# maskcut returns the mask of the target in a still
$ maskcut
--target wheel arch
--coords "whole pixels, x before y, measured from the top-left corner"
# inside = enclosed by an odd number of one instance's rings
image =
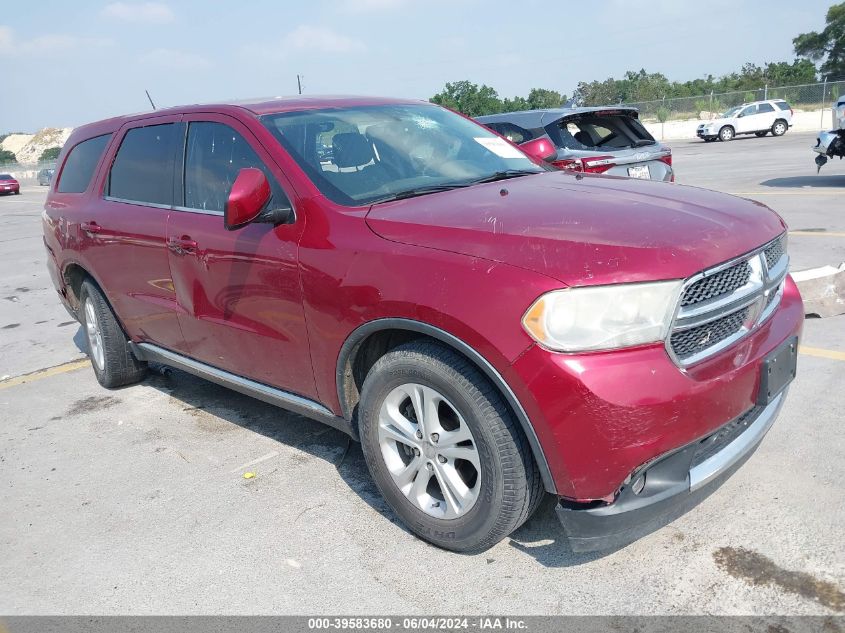
[[[528,416],[518,399],[503,377],[489,361],[471,346],[456,336],[431,324],[404,318],[382,318],[361,325],[351,333],[342,346],[337,360],[336,377],[337,394],[343,417],[351,420],[355,416],[360,393],[360,387],[369,368],[384,354],[401,343],[420,338],[432,338],[467,358],[497,389],[518,421],[527,439],[547,492],[556,494],[556,487],[542,447]]]

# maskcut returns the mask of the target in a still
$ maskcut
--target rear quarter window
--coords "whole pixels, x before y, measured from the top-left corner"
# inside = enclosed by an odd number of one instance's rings
[[[119,200],[169,206],[173,204],[173,179],[175,152],[177,137],[176,124],[169,123],[129,129],[124,137],[111,167],[106,195]]]
[[[789,104],[787,102],[783,101],[778,101],[774,104],[781,110],[789,110],[790,108]]]
[[[57,188],[59,193],[82,193],[87,189],[94,171],[102,156],[103,152],[111,137],[111,134],[106,134],[80,142],[72,148],[65,162]]]
[[[528,141],[534,139],[534,134],[530,131],[522,127],[512,123],[504,122],[494,122],[490,123],[484,123],[485,126],[516,144],[520,144]]]

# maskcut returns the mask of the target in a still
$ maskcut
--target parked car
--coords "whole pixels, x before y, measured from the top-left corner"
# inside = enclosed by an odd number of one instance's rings
[[[658,143],[639,121],[636,108],[615,107],[563,108],[515,112],[477,117],[477,121],[517,144],[546,136],[552,140],[558,152],[550,160],[555,166],[574,171],[667,181],[674,181],[671,150],[666,146]]]
[[[20,186],[18,181],[10,174],[6,173],[4,174],[0,173],[0,194],[20,194]]]
[[[697,129],[697,136],[708,142],[714,140],[729,141],[738,135],[753,134],[760,138],[770,133],[776,137],[785,134],[792,123],[793,111],[787,102],[783,100],[768,100],[749,103],[732,108],[717,118],[699,125]]]
[[[827,163],[829,159],[836,157],[840,159],[845,158],[845,95],[839,97],[832,107],[832,117],[833,129],[828,131],[821,131],[817,138],[817,142],[813,149],[817,154],[815,161],[818,171]]]
[[[49,186],[52,180],[54,172],[54,168],[47,168],[39,170],[37,174],[37,178],[39,186]]]
[[[796,366],[796,347],[805,312],[788,270],[786,228],[781,218],[762,204],[696,188],[555,170],[522,150],[469,119],[433,104],[377,98],[308,97],[247,103],[182,107],[102,121],[76,128],[62,150],[42,219],[49,271],[62,303],[83,326],[96,379],[107,389],[143,380],[149,362],[165,363],[335,427],[361,442],[366,463],[382,496],[411,531],[433,544],[456,551],[480,551],[495,544],[527,520],[547,492],[558,499],[557,512],[573,549],[584,551],[618,546],[668,521],[711,492],[754,452],[784,403]],[[331,146],[331,162],[320,162],[321,142]]]

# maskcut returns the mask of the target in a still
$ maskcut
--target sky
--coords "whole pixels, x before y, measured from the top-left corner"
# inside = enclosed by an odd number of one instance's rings
[[[77,125],[115,115],[149,110],[146,88],[158,107],[297,93],[297,73],[305,94],[359,94],[428,99],[449,81],[468,80],[493,86],[501,97],[525,96],[532,87],[551,88],[570,95],[579,81],[601,80],[643,68],[678,81],[737,71],[745,62],[792,61],[792,37],[808,30],[821,30],[830,0],[663,0],[576,2],[569,0],[310,0],[298,3],[281,0],[179,0],[111,2],[107,0],[4,0],[0,18],[0,133]]]

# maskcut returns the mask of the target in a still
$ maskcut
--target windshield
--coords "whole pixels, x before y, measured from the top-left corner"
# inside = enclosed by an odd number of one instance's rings
[[[730,118],[736,115],[742,108],[742,106],[739,106],[732,108],[727,111],[723,114],[722,114],[720,118]]]
[[[468,185],[478,181],[545,171],[508,142],[484,128],[452,112],[434,105],[411,104],[368,106],[294,112],[265,115],[261,120],[308,175],[321,192],[335,202],[349,206],[358,206],[409,195],[420,195]]]

